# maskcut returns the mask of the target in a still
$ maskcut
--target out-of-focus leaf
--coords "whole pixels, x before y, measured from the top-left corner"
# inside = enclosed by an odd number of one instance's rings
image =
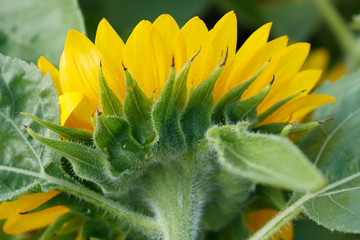
[[[75,29],[85,33],[83,19],[76,0],[0,0],[0,52],[6,55],[20,58],[30,62],[36,62],[40,56],[44,56],[54,64],[58,63],[64,44],[67,33],[70,29]]]
[[[181,27],[186,21],[195,16],[200,15],[208,9],[209,5],[209,0],[199,0],[195,1],[191,0],[169,0],[165,1],[161,0],[154,0],[150,1],[146,0],[121,1],[115,0],[99,1],[93,0],[81,0],[80,4],[83,10],[90,36],[93,36],[96,30],[97,24],[104,16],[118,32],[123,39],[125,40],[137,23],[144,19],[153,21],[160,15],[166,13],[171,14]]]
[[[315,111],[314,116],[318,120],[330,116],[333,120],[309,132],[303,139],[301,143],[301,147],[310,159],[312,159],[317,166],[322,169],[328,179],[329,185],[318,193],[315,197],[308,201],[305,205],[306,214],[317,223],[331,229],[346,232],[360,233],[360,205],[358,204],[360,197],[360,152],[359,148],[360,142],[360,130],[359,126],[360,122],[360,71],[333,83],[326,83],[317,92],[334,96],[337,98],[337,103],[322,107]]]
[[[303,41],[308,39],[318,28],[322,18],[316,8],[310,0],[277,0],[267,1],[241,0],[218,0],[217,2],[226,9],[232,9],[239,13],[238,16],[241,22],[244,22],[248,25],[259,26],[267,22],[273,22],[272,33],[276,36],[288,35],[293,41]]]
[[[269,1],[261,5],[260,8],[265,21],[268,22],[273,22],[272,32],[277,36],[287,35],[294,41],[306,41],[318,28],[321,22],[321,18],[320,14],[317,9],[312,2],[308,0],[296,1],[287,1]]]

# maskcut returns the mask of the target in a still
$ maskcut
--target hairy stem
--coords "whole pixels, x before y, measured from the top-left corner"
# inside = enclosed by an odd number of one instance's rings
[[[306,194],[287,208],[280,212],[273,218],[268,222],[259,230],[252,236],[248,239],[251,240],[262,240],[269,239],[284,226],[293,219],[299,214],[303,211],[302,206],[305,202],[313,197],[313,194]]]
[[[158,220],[162,227],[162,239],[167,240],[192,240],[197,238],[199,223],[201,215],[202,205],[202,199],[203,195],[201,190],[199,189],[200,185],[196,176],[193,172],[189,171],[182,166],[172,163],[167,166],[155,169],[149,174],[149,183],[147,193],[149,197],[149,202]]]

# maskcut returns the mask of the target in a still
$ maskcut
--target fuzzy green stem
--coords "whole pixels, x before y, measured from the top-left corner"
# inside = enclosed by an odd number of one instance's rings
[[[312,194],[306,194],[287,208],[280,212],[273,218],[264,225],[264,226],[248,239],[249,240],[264,240],[269,239],[284,226],[292,220],[303,211],[302,206],[307,200],[311,199],[314,195]]]
[[[347,26],[345,22],[333,5],[332,5],[330,0],[313,0],[313,1],[327,22],[334,33],[335,36],[338,40],[341,45],[341,46],[346,53],[350,54],[353,50],[355,42],[355,37]]]
[[[199,223],[201,215],[202,209],[203,196],[199,190],[199,186],[202,186],[197,181],[196,175],[179,165],[172,163],[159,169],[159,168],[150,175],[151,178],[147,193],[150,197],[149,202],[162,228],[162,239],[167,240],[193,240],[197,238]]]

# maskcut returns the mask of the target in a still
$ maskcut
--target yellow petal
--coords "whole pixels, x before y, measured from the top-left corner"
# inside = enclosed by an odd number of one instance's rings
[[[90,105],[95,106],[99,105],[99,100],[98,71],[100,60],[102,59],[100,51],[81,33],[72,29],[68,34],[66,39],[64,52],[60,62],[60,81],[61,87],[64,93],[69,92],[77,92],[82,93]]]
[[[334,82],[340,78],[341,77],[345,75],[346,75],[346,67],[344,63],[342,62],[339,63],[335,65],[335,66],[331,68],[326,77],[327,80]]]
[[[208,59],[213,60],[213,56],[211,54],[211,47],[208,43],[209,37],[209,33],[207,28],[203,21],[197,17],[194,17],[187,22],[182,28],[181,31],[184,37],[186,48],[186,55],[187,59],[191,59],[200,49],[200,53],[196,57],[192,63],[188,77],[188,88],[191,88],[191,86],[196,86],[206,78],[209,70],[211,66],[206,66]]]
[[[234,64],[228,68],[225,67],[224,71],[221,75],[215,87],[215,95],[217,99],[231,89],[239,85],[253,76],[273,57],[280,52],[287,46],[288,39],[287,35],[273,40],[269,42],[264,45],[259,49],[252,54],[247,54],[247,59],[240,64],[234,60]]]
[[[198,17],[195,17],[191,19],[181,28],[181,31],[183,35],[186,47],[186,56],[189,61],[198,51],[199,51],[201,47],[203,47],[208,37],[209,32],[204,22]]]
[[[60,63],[60,84],[63,93],[70,92],[79,92],[83,94],[87,103],[94,108],[100,105],[98,77],[98,71],[100,64],[100,60],[103,60],[103,69],[106,80],[115,93],[121,93],[121,90],[117,89],[124,87],[118,77],[118,74],[114,71],[114,67],[112,65],[107,59],[103,57],[101,53],[89,39],[81,33],[75,30],[71,30],[68,34],[65,43],[65,48]]]
[[[174,43],[177,36],[180,30],[176,22],[173,18],[173,17],[168,14],[163,14],[158,17],[153,24],[161,36],[164,41],[167,51],[173,55],[173,51],[172,53]]]
[[[57,68],[50,63],[47,59],[42,56],[41,56],[38,61],[38,66],[40,70],[44,76],[48,73],[49,73],[53,83],[57,91],[58,95],[61,95],[62,93],[61,89],[60,84],[59,72]]]
[[[319,49],[312,50],[309,55],[302,68],[303,70],[312,69],[322,69],[324,72],[327,68],[329,63],[330,58],[330,54],[328,50],[325,48],[317,48]]]
[[[22,214],[15,214],[9,217],[5,223],[3,229],[6,234],[20,234],[47,226],[54,222],[58,217],[69,211],[69,209],[63,206],[52,207],[35,213],[20,215]]]
[[[141,21],[135,28],[127,41],[125,49],[125,66],[127,67],[138,82],[143,91],[150,97],[156,89],[155,98],[159,95],[168,76],[172,57],[166,49],[164,41],[159,33],[151,23],[147,21]]]
[[[5,219],[9,217],[14,214],[26,213],[27,212],[38,207],[49,200],[55,196],[60,193],[60,192],[53,190],[50,191],[45,193],[38,193],[26,195],[21,196],[20,198],[14,201],[8,202],[4,202],[0,204],[0,219]]]
[[[284,82],[289,78],[286,77],[293,75],[299,71],[303,64],[309,52],[310,48],[310,44],[306,43],[297,43],[287,47],[271,59],[269,63],[262,73],[243,95],[243,99],[246,99],[256,94],[268,84],[275,75],[275,81],[270,92],[264,101],[265,102],[269,99],[271,99],[272,92],[276,92],[282,88]]]
[[[214,27],[209,33],[207,37],[201,46],[201,50],[199,54],[195,59],[191,67],[188,78],[188,84],[190,88],[190,84],[191,86],[196,87],[209,76],[209,75],[219,63],[224,56],[228,48],[228,59],[230,59],[234,56],[236,48],[237,34],[237,21],[234,12],[229,12],[221,19],[217,23]],[[198,28],[203,25],[201,24],[202,20],[196,20],[191,23]],[[205,33],[207,29],[203,28]]]
[[[104,75],[108,76],[115,73],[117,75],[109,79],[106,79],[109,85],[118,97],[123,101],[125,97],[125,87],[124,72],[122,67],[123,61],[123,57],[125,48],[125,44],[119,36],[107,21],[106,19],[102,19],[98,26],[96,34],[95,45],[101,52],[103,57]],[[111,81],[112,78],[115,81]]]
[[[186,49],[185,40],[182,32],[180,30],[175,40],[174,41],[172,52],[174,56],[176,73],[178,73],[182,68],[187,61],[189,61],[186,54]]]
[[[228,49],[228,58],[230,59],[234,56],[236,51],[237,35],[237,21],[235,13],[232,11],[223,16],[216,24],[213,29],[209,32],[209,36],[212,46],[215,50],[214,57],[215,55],[215,61],[219,61],[220,57],[225,54],[226,49]]]
[[[251,234],[255,233],[258,230],[263,226],[272,218],[279,212],[271,209],[262,209],[257,211],[256,211],[249,214],[248,218],[244,219],[245,224],[250,230]],[[292,228],[292,223],[288,223],[288,224],[281,228],[271,239],[274,240],[292,240],[294,236],[293,227]]]
[[[285,122],[289,121],[292,122],[297,121],[301,122],[305,116],[315,109],[320,106],[328,103],[335,102],[335,98],[331,96],[319,94],[311,94],[306,96],[295,99],[289,102],[283,106],[267,118],[262,124],[272,123],[277,122]]]
[[[297,98],[301,97],[310,93],[311,90],[313,89],[320,79],[322,72],[321,70],[306,70],[297,73],[286,78],[280,79],[284,81],[279,81],[277,87],[273,90],[271,92],[259,106],[257,111],[260,113],[264,111],[271,106],[281,100],[287,97],[297,93],[301,91],[305,91],[300,94]]]
[[[270,31],[271,27],[271,23],[267,23],[254,32],[245,42],[240,48],[236,54],[231,65],[228,69],[224,69],[223,73],[222,73],[217,82],[216,89],[223,89],[219,92],[215,91],[216,100],[226,92],[232,88],[240,84],[251,77],[256,73],[250,73],[245,67],[246,64],[250,62],[258,52],[258,50],[263,48],[267,41]],[[254,66],[259,69],[270,59],[266,59],[264,63],[260,67]],[[279,40],[275,43],[280,42]],[[275,49],[278,50],[278,48]]]
[[[79,128],[88,130],[92,131],[93,129],[91,122],[91,116],[96,109],[91,108],[84,99],[84,95],[78,92],[68,92],[60,96],[59,95],[60,114],[61,112],[60,119],[61,125],[75,128]]]

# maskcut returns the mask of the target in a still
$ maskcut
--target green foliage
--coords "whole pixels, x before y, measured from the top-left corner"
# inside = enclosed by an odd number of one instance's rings
[[[316,92],[332,95],[337,98],[337,102],[330,106],[325,106],[315,111],[314,116],[317,118],[323,118],[330,117],[334,119],[320,128],[315,129],[307,134],[301,143],[301,147],[304,151],[325,174],[328,180],[329,184],[323,191],[305,204],[305,210],[307,215],[316,222],[332,230],[359,233],[360,226],[359,219],[360,210],[357,203],[360,197],[360,181],[359,166],[360,162],[358,146],[360,142],[359,141],[360,97],[360,84],[359,86],[360,73],[358,72],[342,79],[334,83],[326,83]]]
[[[253,181],[267,184],[271,184],[289,189],[303,191],[313,191],[322,187],[325,183],[324,179],[321,173],[316,169],[312,165],[304,155],[288,140],[279,136],[271,135],[256,134],[247,132],[248,123],[240,123],[236,125],[220,127],[213,127],[207,132],[207,137],[218,153],[221,166],[227,169],[228,171]]]
[[[14,1],[0,0],[0,53],[14,57],[18,57],[30,62],[36,62],[41,55],[54,64],[58,64],[67,32],[71,29],[76,29],[84,33],[85,31],[82,15],[80,11],[76,0],[29,0],[25,1],[21,0],[12,0]]]
[[[28,192],[39,191],[46,185],[44,181],[36,177],[39,171],[43,172],[45,167],[57,157],[55,155],[43,147],[40,143],[29,137],[22,124],[27,124],[46,137],[55,137],[56,135],[49,130],[45,129],[38,124],[30,121],[17,113],[21,111],[30,113],[40,117],[45,120],[53,122],[59,122],[58,114],[58,105],[57,94],[53,87],[49,77],[43,77],[39,70],[34,65],[30,65],[18,59],[14,59],[0,55],[0,126],[1,124],[0,133],[1,138],[0,145],[0,201],[10,200]]]

